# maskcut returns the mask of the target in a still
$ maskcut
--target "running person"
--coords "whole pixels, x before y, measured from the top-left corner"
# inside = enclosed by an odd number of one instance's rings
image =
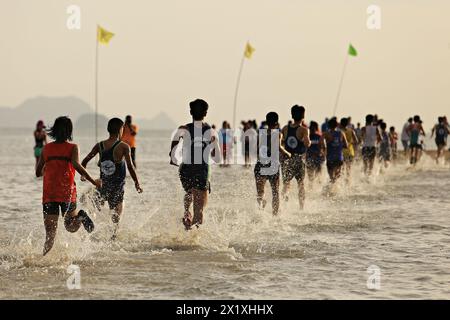
[[[362,150],[362,154],[364,166],[364,173],[367,175],[371,175],[373,170],[374,163],[376,156],[376,146],[381,140],[381,136],[377,126],[373,124],[375,119],[373,115],[366,115],[366,124],[361,130],[363,143]]]
[[[417,162],[419,158],[421,151],[423,148],[419,140],[421,133],[424,137],[426,135],[425,134],[420,117],[420,116],[416,115],[413,119],[414,122],[409,126],[407,130],[408,134],[410,137],[410,151],[411,149],[410,158],[410,164],[415,165]]]
[[[326,143],[327,157],[327,168],[331,183],[334,184],[340,176],[344,160],[343,149],[349,147],[345,135],[341,131],[337,129],[338,124],[336,118],[332,118],[328,124],[329,130],[323,134],[322,139]]]
[[[391,152],[393,161],[396,161],[397,157],[397,147],[398,135],[396,131],[395,132],[395,127],[391,126],[389,130],[389,137]]]
[[[283,137],[283,133],[279,132],[279,126],[278,122],[279,118],[277,113],[273,112],[269,112],[266,116],[267,129],[261,129],[258,136],[257,151],[257,162],[254,169],[257,193],[257,201],[260,207],[264,208],[266,204],[266,200],[264,198],[264,191],[266,182],[269,181],[272,191],[272,209],[273,215],[277,215],[279,210],[279,195],[280,161],[279,150],[284,155],[291,158],[291,154],[285,150],[282,144]],[[274,141],[278,144],[279,152],[273,144]],[[274,135],[278,135],[277,139],[273,139]],[[261,136],[266,138],[261,142]]]
[[[60,117],[55,120],[53,127],[50,130],[49,134],[55,141],[45,145],[36,167],[36,176],[39,177],[43,175],[43,199],[42,197],[44,222],[46,234],[46,238],[43,251],[43,255],[47,254],[53,246],[56,235],[60,208],[66,230],[73,233],[77,231],[82,223],[88,233],[94,231],[94,224],[85,211],[81,210],[76,213],[77,203],[77,196],[75,178],[76,171],[90,182],[97,187],[101,187],[101,180],[94,180],[79,162],[79,152],[77,144],[67,142],[72,140],[72,134],[73,126],[71,120],[66,117]]]
[[[221,155],[219,143],[217,135],[208,124],[203,121],[206,116],[209,107],[206,101],[198,99],[190,103],[190,113],[192,117],[192,122],[179,127],[172,140],[169,156],[171,157],[170,164],[177,165],[175,158],[175,152],[180,140],[183,140],[182,151],[183,158],[179,170],[179,175],[182,186],[185,191],[184,202],[184,217],[181,219],[187,231],[194,225],[198,226],[203,223],[203,212],[207,202],[208,194],[211,190],[210,185],[210,157],[211,155],[216,163],[220,163],[221,159]],[[193,218],[190,210],[192,203],[194,213]]]
[[[304,180],[306,172],[306,150],[311,144],[309,136],[309,130],[303,126],[303,122],[305,114],[305,107],[296,105],[291,108],[291,114],[293,119],[293,123],[284,127],[281,132],[283,137],[282,142],[283,148],[292,156],[282,160],[283,193],[282,194],[286,200],[291,181],[294,177],[297,181],[298,187],[298,196],[300,208],[302,210],[304,206],[305,194]]]
[[[311,120],[310,127],[310,142],[311,142],[310,146],[307,150],[306,155],[306,166],[308,174],[309,179],[311,182],[320,175],[322,167],[324,160],[324,152],[325,148],[321,139],[322,135],[319,130],[319,126],[317,122]]]
[[[388,133],[386,129],[387,129],[387,125],[384,121],[380,123],[381,134],[381,138],[379,154],[380,161],[384,164],[385,168],[387,168],[391,159],[391,147],[390,138]]]
[[[47,135],[45,130],[44,122],[41,120],[39,120],[36,125],[36,128],[33,134],[35,141],[34,151],[35,161],[36,166],[38,162],[45,144],[47,143]]]
[[[131,115],[127,115],[125,121],[123,133],[121,139],[130,146],[131,157],[134,168],[137,168],[136,163],[136,136],[138,132],[138,128],[137,125],[133,124],[132,121],[132,117]]]
[[[122,120],[118,118],[112,118],[108,123],[107,129],[109,134],[109,138],[96,144],[88,155],[82,160],[82,166],[86,167],[90,160],[99,154],[100,177],[102,181],[102,187],[98,189],[96,202],[98,209],[106,202],[108,202],[109,208],[115,212],[112,216],[112,221],[115,225],[115,227],[112,239],[115,239],[118,230],[118,226],[123,210],[123,202],[126,172],[126,167],[128,167],[129,172],[135,183],[135,187],[138,193],[142,192],[135,169],[132,162],[130,146],[126,143],[120,140],[124,129],[124,124]]]
[[[443,116],[438,118],[438,123],[433,127],[431,135],[431,139],[433,137],[434,133],[436,134],[435,141],[437,148],[436,162],[439,163],[439,159],[445,149],[447,142],[447,136],[450,134],[448,126],[445,124]]]
[[[351,167],[354,161],[355,155],[355,147],[358,143],[358,139],[356,135],[355,130],[351,127],[349,122],[349,118],[341,118],[341,130],[344,134],[346,138],[347,142],[347,147],[343,149],[344,161],[346,173],[347,181],[351,180],[350,179],[351,171]]]
[[[407,152],[409,148],[409,144],[410,138],[408,131],[409,126],[412,124],[413,120],[412,118],[409,118],[407,122],[404,124],[401,135],[401,141],[403,146],[405,158],[407,156]]]

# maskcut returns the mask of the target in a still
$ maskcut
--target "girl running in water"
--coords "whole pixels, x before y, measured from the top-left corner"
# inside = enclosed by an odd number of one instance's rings
[[[44,223],[46,234],[46,240],[44,245],[43,254],[45,255],[50,251],[53,246],[56,234],[60,209],[63,217],[66,230],[73,233],[77,231],[82,223],[87,232],[91,233],[94,229],[94,224],[85,211],[81,210],[77,213],[76,208],[77,194],[75,180],[75,171],[76,171],[94,185],[99,188],[101,187],[101,180],[94,180],[79,162],[79,150],[77,145],[67,142],[72,140],[72,134],[73,126],[71,120],[67,117],[60,117],[55,120],[54,124],[49,133],[49,134],[55,141],[46,145],[43,149],[42,154],[36,167],[36,176],[39,177],[43,175],[43,196],[42,200],[43,206]]]

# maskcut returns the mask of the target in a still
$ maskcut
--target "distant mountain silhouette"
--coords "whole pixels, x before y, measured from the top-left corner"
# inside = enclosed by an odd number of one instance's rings
[[[41,96],[26,100],[16,108],[10,108],[0,107],[0,126],[5,127],[33,127],[38,120],[44,120],[45,124],[48,125],[52,124],[56,117],[65,115],[71,117],[72,120],[76,120],[80,115],[91,112],[93,111],[86,102],[76,97],[47,97]]]
[[[158,114],[158,115],[151,119],[137,119],[133,121],[138,125],[140,129],[149,130],[173,130],[177,128],[176,124],[166,113],[162,112]]]
[[[34,98],[28,99],[15,108],[4,107],[0,107],[0,127],[14,127],[33,128],[38,120],[43,120],[47,127],[51,126],[56,117],[63,116],[68,116],[72,119],[75,128],[74,131],[94,133],[95,129],[95,123],[93,110],[88,103],[77,97],[72,96],[64,97],[48,97],[40,96]],[[134,118],[134,122],[143,130],[173,130],[177,127],[174,121],[165,113],[161,112],[152,119],[138,118]],[[106,130],[108,120],[106,116],[99,114],[99,136],[103,136],[103,134]],[[124,120],[126,115],[116,115]]]

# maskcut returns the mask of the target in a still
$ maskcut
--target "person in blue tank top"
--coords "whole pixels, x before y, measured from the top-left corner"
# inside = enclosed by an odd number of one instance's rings
[[[304,206],[305,194],[304,180],[306,169],[306,152],[311,143],[310,141],[308,128],[303,123],[305,115],[305,107],[296,105],[291,108],[291,114],[294,122],[285,126],[281,131],[283,136],[282,145],[286,151],[292,155],[291,157],[282,157],[282,169],[283,187],[282,194],[286,201],[288,200],[288,194],[290,183],[294,177],[297,181],[298,189],[298,196],[300,208],[302,210]]]
[[[131,150],[129,145],[121,140],[124,123],[120,118],[112,118],[108,123],[107,129],[109,134],[109,138],[96,144],[88,155],[82,160],[82,164],[85,168],[89,161],[99,154],[100,177],[102,181],[102,187],[98,190],[96,202],[98,209],[107,201],[110,209],[113,210],[112,220],[115,225],[115,229],[112,239],[115,239],[118,231],[118,224],[121,218],[123,210],[123,203],[126,172],[126,167],[128,167],[129,172],[135,183],[135,187],[138,193],[143,193],[131,158]]]
[[[310,136],[311,146],[307,149],[306,160],[306,164],[307,168],[308,176],[311,182],[316,178],[320,176],[321,171],[324,160],[324,152],[325,148],[321,139],[322,135],[319,130],[319,126],[317,122],[311,120],[309,129],[310,131]]]
[[[422,146],[419,140],[421,135],[425,136],[425,132],[422,125],[422,120],[421,122],[420,116],[416,115],[413,118],[413,123],[407,128],[407,132],[410,138],[410,148],[411,152],[410,157],[410,164],[415,165],[417,162],[419,158],[422,148]]]
[[[217,133],[208,124],[204,122],[209,107],[206,101],[199,99],[190,102],[190,113],[192,117],[192,122],[185,125],[180,126],[172,139],[171,148],[169,153],[171,165],[178,166],[175,156],[176,150],[181,140],[183,141],[182,148],[182,161],[179,167],[179,177],[183,188],[185,192],[184,201],[184,216],[182,220],[186,230],[190,230],[193,225],[198,226],[203,223],[203,212],[207,202],[208,194],[211,190],[210,185],[210,160],[211,156],[215,163],[220,163],[222,159]],[[192,216],[190,209],[193,204],[194,215]]]
[[[434,126],[432,130],[431,137],[432,139],[434,134],[436,135],[435,140],[435,141],[437,148],[436,162],[439,163],[439,160],[444,151],[447,144],[447,136],[450,134],[449,129],[447,125],[445,124],[444,117],[438,117],[438,123]]]
[[[344,162],[344,158],[343,151],[348,145],[345,135],[339,130],[337,130],[338,123],[336,118],[333,118],[328,122],[329,130],[323,134],[322,139],[326,144],[326,149],[327,153],[326,157],[327,161],[327,168],[331,183],[335,183],[340,176],[342,167]]]

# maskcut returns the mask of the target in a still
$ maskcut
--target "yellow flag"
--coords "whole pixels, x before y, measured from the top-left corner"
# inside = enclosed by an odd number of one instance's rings
[[[252,56],[255,50],[256,49],[252,47],[249,42],[247,42],[244,54],[246,58],[250,59]]]
[[[114,34],[108,31],[100,26],[98,26],[97,29],[97,39],[99,43],[104,44],[108,44],[111,39],[114,35]]]

